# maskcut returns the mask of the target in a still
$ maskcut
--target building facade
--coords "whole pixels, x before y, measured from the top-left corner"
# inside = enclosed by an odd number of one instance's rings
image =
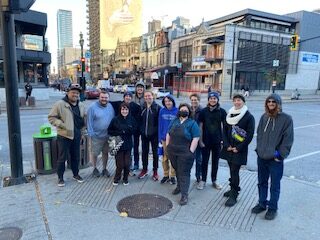
[[[14,15],[16,42],[16,48],[18,72],[18,83],[20,88],[23,88],[26,83],[29,82],[35,87],[43,87],[48,85],[48,67],[51,62],[51,55],[48,51],[47,40],[46,42],[45,36],[47,25],[47,14],[30,10],[28,12]],[[4,87],[3,50],[2,41],[1,39],[0,52],[0,87]],[[2,34],[2,30],[0,34]]]
[[[66,63],[63,54],[64,48],[72,48],[73,46],[73,36],[72,17],[72,13],[71,11],[59,9],[57,12],[57,32],[58,48],[57,52],[58,68],[59,75],[61,73],[61,69]]]

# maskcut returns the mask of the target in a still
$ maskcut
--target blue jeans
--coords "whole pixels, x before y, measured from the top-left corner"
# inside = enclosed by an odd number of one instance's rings
[[[196,170],[195,174],[197,181],[200,181],[201,180],[201,176],[202,160],[202,155],[200,146],[197,146],[197,147],[195,151],[195,158]]]
[[[259,199],[259,203],[261,206],[266,208],[268,206],[269,209],[277,210],[278,208],[278,202],[280,195],[280,182],[283,175],[283,161],[268,160],[262,159],[258,157],[257,161],[258,165],[258,181]],[[271,200],[267,201],[268,191],[268,181],[270,177],[271,178],[270,195],[270,199]]]

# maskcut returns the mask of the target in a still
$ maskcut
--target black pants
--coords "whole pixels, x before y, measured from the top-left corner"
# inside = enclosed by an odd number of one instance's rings
[[[158,137],[157,135],[151,136],[146,137],[148,136],[141,135],[142,145],[142,154],[143,170],[147,170],[148,168],[148,162],[149,148],[149,144],[151,143],[153,158],[153,170],[157,170],[158,168],[158,154],[157,150],[158,146]]]
[[[203,148],[202,149],[202,174],[201,172],[202,177],[202,181],[206,182],[207,179],[208,165],[210,154],[211,150],[212,152],[212,161],[211,178],[212,182],[215,182],[217,178],[217,174],[219,162],[221,148],[221,144],[219,143],[220,144],[215,144],[210,146],[206,146]]]
[[[190,153],[189,151],[185,154],[181,155],[177,155],[168,151],[168,156],[170,160],[172,165],[176,172],[177,182],[177,188],[180,189],[182,197],[183,196],[188,196],[188,192],[190,184],[190,176],[191,168],[192,168],[195,156]]]
[[[119,181],[121,178],[121,174],[123,170],[123,179],[124,181],[128,181],[128,177],[129,173],[131,160],[130,156],[131,154],[131,150],[123,150],[125,151],[120,151],[116,154],[115,158],[116,162],[116,173],[114,179],[115,181]]]
[[[135,133],[137,134],[134,134],[133,138],[134,148],[133,150],[134,154],[134,166],[139,167],[139,147],[140,137],[140,133]]]
[[[70,153],[70,159],[69,159],[72,171],[74,176],[77,176],[79,172],[80,147],[80,143],[81,137],[76,137],[72,140],[58,135],[57,139],[58,153],[57,168],[57,172],[59,179],[63,179],[63,175],[65,171],[65,162],[68,158],[68,157]]]
[[[228,160],[229,169],[230,173],[229,184],[231,188],[232,189],[238,192],[240,191],[240,186],[239,188],[240,180],[239,173],[241,166],[233,163],[229,161]]]
[[[26,102],[31,95],[31,92],[27,92],[26,95]]]

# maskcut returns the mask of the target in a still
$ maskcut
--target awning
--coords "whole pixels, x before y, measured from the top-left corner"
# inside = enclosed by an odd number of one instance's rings
[[[188,76],[209,76],[215,74],[215,72],[211,71],[199,71],[195,72],[185,72],[185,75]]]

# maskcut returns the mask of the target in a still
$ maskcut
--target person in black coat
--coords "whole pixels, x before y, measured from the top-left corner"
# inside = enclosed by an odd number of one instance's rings
[[[112,136],[120,136],[124,142],[115,156],[116,162],[116,173],[114,179],[113,185],[118,185],[121,178],[122,170],[123,172],[123,184],[128,186],[128,177],[130,169],[131,160],[130,156],[133,145],[132,137],[136,130],[137,126],[135,119],[129,114],[130,108],[128,104],[123,102],[120,106],[120,112],[117,116],[113,118],[108,128],[108,133]]]
[[[221,152],[221,158],[227,160],[228,162],[230,173],[229,184],[231,189],[224,194],[224,196],[229,198],[224,205],[230,207],[235,205],[237,201],[237,197],[239,193],[240,189],[239,185],[240,181],[239,173],[241,165],[246,165],[247,161],[248,150],[248,146],[252,140],[254,134],[255,124],[255,120],[245,104],[245,97],[241,94],[235,94],[233,97],[233,107],[229,110],[224,124],[223,133],[223,148]]]

